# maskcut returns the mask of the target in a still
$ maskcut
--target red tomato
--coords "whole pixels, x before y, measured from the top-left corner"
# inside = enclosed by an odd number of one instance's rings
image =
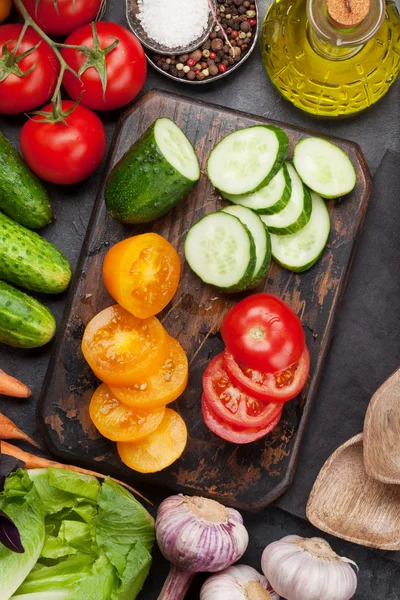
[[[222,420],[236,427],[243,428],[258,428],[267,426],[282,412],[282,406],[277,403],[266,403],[258,400],[243,392],[232,383],[224,367],[223,354],[221,353],[210,362],[203,375],[203,393],[212,412]]]
[[[94,20],[99,11],[102,1],[100,0],[39,0],[22,0],[25,7],[31,17],[41,28],[45,32],[50,35],[63,36],[69,34],[78,28]]]
[[[214,433],[226,441],[238,444],[245,444],[253,442],[263,437],[273,430],[280,421],[282,409],[282,405],[279,413],[274,420],[269,423],[266,427],[257,429],[255,428],[250,428],[242,429],[236,428],[220,419],[218,416],[213,413],[204,394],[202,395],[202,411],[204,420],[208,428]]]
[[[234,306],[226,316],[222,324],[221,333],[225,344],[237,361],[251,368],[267,373],[271,373],[283,370],[299,360],[305,346],[305,337],[301,322],[290,306],[274,295],[263,293],[259,293],[249,296]]]
[[[306,345],[298,363],[293,364],[283,371],[279,371],[274,373],[264,373],[244,366],[237,363],[231,353],[226,349],[224,353],[224,365],[228,375],[232,382],[245,393],[249,394],[260,401],[269,402],[285,402],[294,398],[299,394],[305,385],[309,373],[310,363],[310,356]]]
[[[70,184],[79,182],[90,175],[100,164],[104,156],[106,148],[106,136],[104,127],[98,116],[85,107],[78,105],[69,116],[65,118],[65,122],[50,123],[42,122],[44,117],[36,115],[25,123],[21,131],[20,144],[24,159],[35,173],[44,180],[58,184]],[[71,101],[62,101],[62,111],[68,111],[75,104]],[[51,111],[51,104],[43,108],[43,111]]]
[[[17,57],[40,43],[37,49],[30,53],[17,64],[14,60],[14,69],[20,69],[21,75],[10,73],[2,80],[2,76],[7,73],[7,66],[3,63],[0,67],[0,113],[7,114],[16,114],[34,109],[48,101],[54,92],[60,70],[60,65],[52,49],[32,28],[28,28],[16,53]],[[22,25],[17,24],[0,25],[0,60],[4,55],[4,46],[10,51],[14,48],[22,30]],[[32,72],[25,76],[24,74],[34,66]]]
[[[99,74],[94,68],[90,67],[81,75],[80,80],[66,70],[63,80],[64,87],[72,98],[76,99],[83,93],[81,102],[93,110],[111,110],[119,108],[131,102],[141,90],[144,84],[146,76],[146,59],[144,51],[140,43],[132,33],[117,23],[99,22],[95,24],[101,49],[108,48],[115,40],[119,40],[118,45],[105,56],[105,61],[107,77],[107,84],[105,96],[103,92],[102,82]],[[92,26],[88,25],[76,31],[66,39],[66,44],[82,46],[93,48],[94,44]],[[76,49],[63,48],[61,53],[66,61],[76,73],[87,60],[86,55]],[[102,55],[102,50],[98,49],[95,54]]]

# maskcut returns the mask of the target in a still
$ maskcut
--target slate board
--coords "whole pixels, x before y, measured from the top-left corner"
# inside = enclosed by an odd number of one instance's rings
[[[38,422],[50,451],[62,459],[133,480],[138,478],[183,492],[211,497],[226,504],[248,510],[260,510],[290,487],[297,462],[300,445],[325,360],[336,310],[347,279],[355,245],[366,212],[371,186],[370,176],[362,153],[355,143],[333,138],[349,155],[357,170],[357,186],[351,195],[343,200],[329,203],[332,220],[331,234],[323,257],[310,271],[299,275],[272,265],[265,283],[258,288],[278,295],[290,304],[302,319],[311,356],[311,377],[302,394],[294,401],[286,404],[280,425],[264,439],[250,445],[238,447],[223,441],[211,433],[203,423],[200,406],[202,374],[208,361],[223,349],[219,328],[224,314],[241,296],[224,295],[205,285],[191,272],[183,257],[183,241],[188,228],[204,215],[222,207],[222,202],[204,174],[205,162],[212,147],[224,136],[238,128],[263,123],[271,123],[284,128],[290,138],[291,150],[298,139],[313,133],[302,129],[167,93],[153,91],[146,94],[121,118],[96,202],[44,384],[37,411]],[[99,311],[113,303],[101,282],[101,265],[108,248],[125,237],[151,230],[163,235],[178,249],[182,262],[182,280],[175,298],[160,316],[169,333],[178,339],[188,354],[190,365],[190,376],[188,388],[175,407],[186,421],[189,432],[188,445],[181,459],[163,472],[143,477],[127,469],[120,461],[113,444],[100,436],[89,420],[88,403],[98,382],[83,359],[80,344],[85,325]],[[200,181],[185,201],[166,217],[146,226],[126,227],[108,217],[103,200],[103,185],[109,171],[133,143],[157,117],[171,117],[187,133],[199,156],[203,173]]]

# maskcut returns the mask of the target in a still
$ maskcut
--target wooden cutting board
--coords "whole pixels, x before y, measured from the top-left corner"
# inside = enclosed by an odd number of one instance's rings
[[[204,174],[206,161],[210,151],[221,138],[237,129],[262,123],[272,123],[284,129],[289,136],[291,149],[300,137],[317,134],[302,129],[160,91],[150,91],[123,115],[116,133],[74,278],[37,410],[39,425],[50,450],[61,459],[132,480],[141,479],[186,493],[207,496],[232,506],[253,511],[260,510],[290,487],[298,458],[300,445],[322,370],[339,301],[347,280],[355,244],[363,222],[371,189],[371,179],[362,153],[355,143],[325,136],[339,145],[349,155],[357,171],[357,185],[353,193],[342,201],[329,202],[332,224],[328,245],[320,261],[308,272],[295,274],[272,264],[265,282],[258,288],[279,296],[289,303],[302,319],[311,356],[311,376],[306,387],[297,399],[286,404],[281,422],[273,432],[258,442],[242,446],[226,443],[208,430],[203,421],[201,411],[201,378],[208,361],[223,349],[219,328],[224,315],[243,295],[222,294],[199,280],[190,270],[184,259],[183,244],[188,228],[204,215],[222,207],[222,201]],[[96,313],[114,303],[102,283],[101,270],[105,254],[112,245],[124,238],[147,231],[156,231],[175,245],[182,262],[182,278],[177,294],[159,317],[169,333],[178,339],[189,356],[190,376],[187,390],[173,407],[180,412],[188,426],[189,438],[186,450],[180,460],[160,473],[144,476],[131,471],[120,462],[113,443],[99,435],[89,420],[88,404],[98,382],[83,358],[80,345],[85,326]],[[104,182],[111,169],[132,144],[158,117],[170,117],[184,130],[195,147],[202,169],[202,178],[186,200],[164,218],[143,226],[124,226],[108,216],[103,199]]]

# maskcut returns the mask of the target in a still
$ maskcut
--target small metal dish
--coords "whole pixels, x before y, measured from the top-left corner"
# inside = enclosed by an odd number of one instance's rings
[[[163,70],[159,67],[149,52],[146,52],[147,62],[154,68],[163,75],[174,81],[185,84],[194,85],[199,85],[210,84],[223,78],[229,75],[238,69],[249,57],[252,53],[258,41],[260,28],[258,4],[257,0],[253,3],[255,4],[256,16],[257,23],[251,45],[246,53],[240,61],[229,67],[226,72],[215,76],[207,78],[202,81],[195,80],[191,81],[185,78],[178,78]],[[197,48],[203,44],[207,38],[205,38],[202,43],[197,46],[193,50]]]
[[[208,25],[204,33],[190,44],[190,46],[182,47],[169,48],[160,44],[148,36],[148,35],[143,28],[140,20],[138,17],[140,10],[137,0],[126,0],[126,14],[128,23],[132,31],[142,44],[145,47],[155,53],[165,55],[179,55],[189,53],[191,52],[200,46],[205,42],[212,30],[214,23],[213,15],[210,9],[209,13]],[[216,6],[216,0],[212,0],[215,10]]]

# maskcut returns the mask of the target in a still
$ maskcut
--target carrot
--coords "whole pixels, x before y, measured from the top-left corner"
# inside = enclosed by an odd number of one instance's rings
[[[25,452],[17,447],[3,441],[0,441],[0,453],[9,455],[25,463],[25,469],[44,468],[51,467],[65,469],[75,472],[88,475],[102,479],[106,479],[107,476],[93,471],[71,465],[67,465],[36,456],[30,453]],[[151,506],[153,503],[132,487],[125,483],[117,479],[111,477],[112,480],[126,488],[132,493],[138,496]]]
[[[4,415],[0,412],[0,440],[5,439],[18,439],[23,440],[36,447],[39,448],[39,445],[31,438],[21,430],[10,420]]]
[[[29,387],[24,384],[17,379],[9,375],[0,369],[0,394],[6,395],[19,398],[26,398],[31,397],[32,393]]]

